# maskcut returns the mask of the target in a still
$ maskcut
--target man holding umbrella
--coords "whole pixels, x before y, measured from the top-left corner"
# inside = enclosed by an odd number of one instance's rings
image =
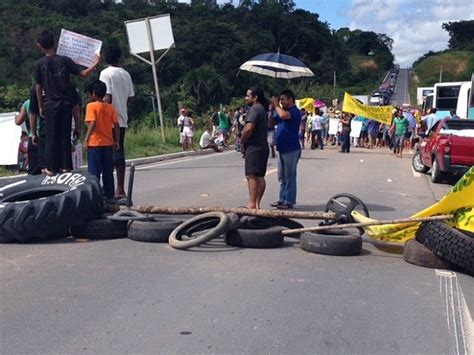
[[[288,209],[292,208],[296,202],[297,186],[297,166],[301,153],[301,148],[298,135],[301,122],[301,113],[295,104],[295,94],[290,90],[285,90],[280,94],[280,98],[272,97],[271,101],[275,108],[276,115],[270,118],[270,124],[277,124],[276,135],[276,145],[279,153],[278,164],[278,177],[280,184],[279,200],[270,205],[282,209]]]

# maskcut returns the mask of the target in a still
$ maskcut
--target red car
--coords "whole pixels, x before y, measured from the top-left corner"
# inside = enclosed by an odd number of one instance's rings
[[[441,181],[444,174],[459,173],[463,173],[472,166],[474,165],[474,120],[458,119],[445,119],[436,123],[428,133],[425,139],[417,144],[415,153],[412,160],[412,165],[414,170],[421,173],[425,173],[431,169],[431,180],[436,183]]]

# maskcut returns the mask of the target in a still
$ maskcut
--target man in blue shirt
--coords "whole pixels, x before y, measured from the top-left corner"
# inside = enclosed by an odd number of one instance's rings
[[[278,164],[278,177],[280,184],[279,200],[270,205],[282,209],[287,209],[292,208],[296,202],[297,186],[297,166],[301,153],[301,148],[298,135],[301,122],[301,112],[295,105],[295,94],[290,90],[285,90],[280,94],[280,98],[272,97],[271,101],[277,114],[269,119],[271,124],[277,124],[276,133],[276,146],[279,153]]]

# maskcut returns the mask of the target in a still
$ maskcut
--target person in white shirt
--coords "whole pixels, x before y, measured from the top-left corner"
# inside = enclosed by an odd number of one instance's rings
[[[119,150],[113,152],[113,159],[117,174],[117,181],[115,194],[115,198],[120,199],[126,197],[124,186],[125,172],[125,160],[124,145],[125,131],[128,125],[128,115],[127,106],[135,97],[132,79],[130,75],[126,70],[119,66],[119,61],[123,51],[117,46],[110,46],[105,56],[105,60],[110,65],[100,73],[99,79],[106,84],[107,88],[106,94],[104,98],[104,102],[111,103],[117,112],[120,132]]]
[[[306,129],[306,144],[310,144],[309,143],[311,139],[312,123],[314,118],[314,114],[312,112],[308,112],[307,114]]]
[[[317,109],[312,121],[311,140],[311,149],[315,150],[317,143],[322,151],[323,147],[324,147],[322,137],[323,121],[319,110]]]
[[[192,118],[192,113],[188,113],[185,108],[181,108],[180,113],[181,113],[178,118],[177,122],[180,132],[180,142],[182,146],[182,150],[185,151],[189,149],[193,150],[193,138],[194,122]]]
[[[199,144],[202,149],[212,148],[215,152],[219,152],[220,151],[217,145],[214,141],[214,139],[209,132],[211,128],[207,127],[206,127],[202,135],[201,135]]]

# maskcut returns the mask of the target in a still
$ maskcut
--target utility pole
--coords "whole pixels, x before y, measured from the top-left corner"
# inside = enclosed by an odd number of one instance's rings
[[[441,84],[442,80],[443,68],[442,64],[440,67],[439,81]]]

